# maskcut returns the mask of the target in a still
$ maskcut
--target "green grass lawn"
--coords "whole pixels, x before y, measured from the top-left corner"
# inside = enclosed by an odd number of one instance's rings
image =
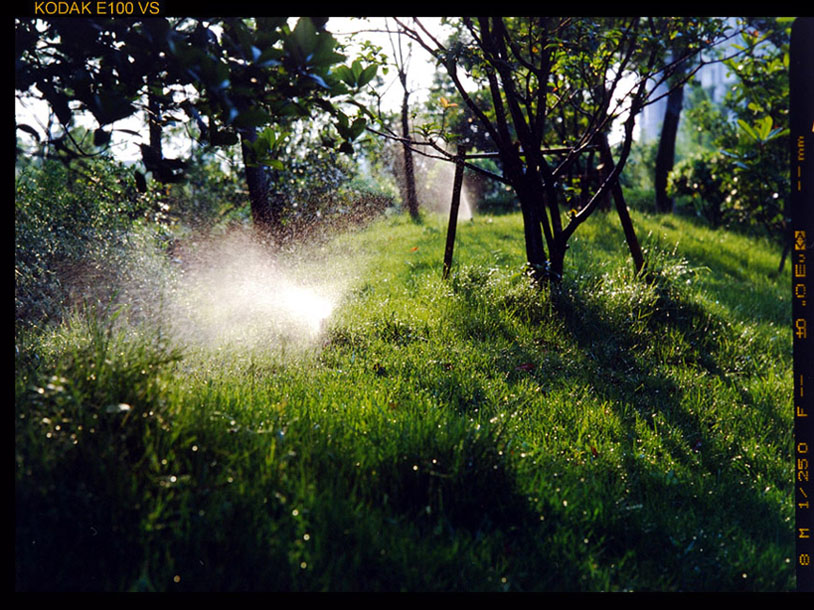
[[[320,245],[303,257],[298,273],[348,278],[340,301],[317,342],[259,347],[178,345],[156,325],[136,325],[94,314],[76,315],[55,329],[18,333],[15,413],[16,467],[16,585],[18,590],[511,591],[793,591],[793,552],[790,273],[775,275],[780,251],[766,242],[699,226],[689,219],[632,213],[649,265],[646,277],[636,279],[616,216],[595,214],[573,237],[561,286],[540,290],[522,272],[524,250],[520,215],[480,216],[459,226],[453,272],[448,282],[440,280],[445,234],[444,218],[427,216],[420,225],[396,216]]]

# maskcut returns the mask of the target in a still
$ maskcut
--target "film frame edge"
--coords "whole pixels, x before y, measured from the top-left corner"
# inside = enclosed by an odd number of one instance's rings
[[[793,238],[792,253],[792,319],[794,371],[793,390],[794,451],[792,456],[794,471],[795,546],[796,587],[798,592],[814,592],[814,567],[812,563],[814,545],[811,501],[814,490],[810,480],[810,453],[814,443],[811,418],[814,414],[812,403],[812,350],[808,334],[809,310],[806,297],[808,291],[807,256],[812,238],[812,212],[811,207],[814,183],[812,179],[811,157],[814,144],[814,18],[798,18],[793,22],[790,49],[790,66],[789,70],[791,147],[790,156],[790,197]]]

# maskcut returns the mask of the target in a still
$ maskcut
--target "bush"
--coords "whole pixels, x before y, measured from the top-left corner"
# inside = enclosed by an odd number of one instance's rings
[[[79,172],[70,169],[58,161],[47,161],[40,166],[29,166],[17,177],[15,207],[15,311],[18,323],[30,324],[61,317],[63,309],[77,299],[82,288],[101,287],[101,276],[106,273],[115,257],[127,244],[129,231],[139,224],[159,236],[165,234],[169,221],[169,209],[160,192],[141,193],[136,189],[132,172],[122,165],[105,160],[98,160],[88,164]],[[96,298],[107,298],[97,293]]]
[[[670,174],[668,181],[668,192],[671,197],[687,197],[698,215],[708,221],[713,227],[718,227],[725,223],[726,215],[725,204],[731,202],[732,197],[727,191],[728,182],[727,176],[731,174],[732,169],[728,158],[717,152],[704,152],[678,162]]]

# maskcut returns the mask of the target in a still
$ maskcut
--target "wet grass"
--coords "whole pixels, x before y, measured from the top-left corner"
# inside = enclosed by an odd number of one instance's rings
[[[779,251],[765,243],[697,226],[687,219],[633,216],[648,256],[648,274],[636,279],[613,216],[596,215],[578,231],[566,260],[566,279],[556,289],[538,289],[521,271],[523,247],[519,214],[480,218],[460,224],[452,277],[440,281],[445,232],[444,219],[427,216],[420,225],[398,216],[336,239],[314,262],[345,259],[357,279],[330,320],[320,344],[303,350],[179,349],[156,329],[127,325],[91,310],[56,328],[19,333],[15,391],[16,479],[16,585],[18,590],[417,591],[782,591],[794,589],[791,489],[792,426],[788,401],[792,367],[788,273],[775,277]]]

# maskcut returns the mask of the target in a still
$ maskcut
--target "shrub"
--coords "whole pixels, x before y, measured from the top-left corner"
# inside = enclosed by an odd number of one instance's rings
[[[86,164],[82,171],[75,171],[56,161],[46,161],[40,166],[29,166],[17,177],[15,208],[15,312],[18,323],[29,324],[50,319],[59,319],[65,307],[71,305],[88,286],[95,298],[103,300],[111,296],[98,292],[105,274],[118,272],[112,264],[128,243],[128,234],[134,227],[142,226],[151,234],[166,237],[170,219],[169,208],[160,192],[141,193],[136,189],[132,173],[125,166],[103,159]]]
[[[678,162],[670,174],[668,182],[668,193],[674,197],[687,197],[697,214],[708,221],[713,227],[718,227],[725,223],[727,216],[726,204],[732,202],[732,196],[727,189],[732,169],[730,159],[717,152],[705,152]]]

